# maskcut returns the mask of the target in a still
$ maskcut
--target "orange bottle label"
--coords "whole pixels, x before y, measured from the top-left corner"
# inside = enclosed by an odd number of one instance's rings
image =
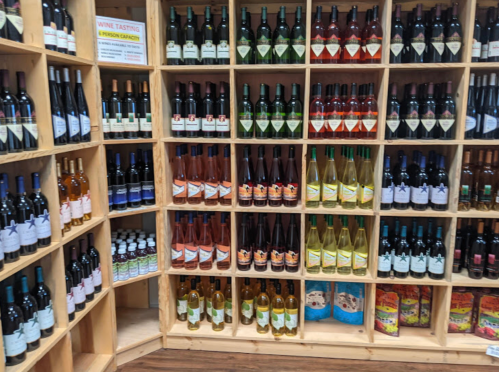
[[[274,249],[271,254],[271,259],[272,265],[276,266],[280,266],[284,265],[284,252],[280,252]]]
[[[254,252],[254,260],[256,265],[260,266],[267,265],[267,259],[268,255],[267,251],[263,251],[260,249],[259,249]]]
[[[253,187],[250,185],[244,184],[240,186],[239,187],[239,199],[242,200],[252,200],[253,198]]]
[[[298,266],[299,257],[299,253],[297,253],[293,251],[287,251],[289,252],[285,252],[285,260],[286,266],[290,266],[294,267]]]
[[[251,252],[244,249],[239,249],[237,255],[238,264],[245,265],[249,265],[251,261]]]
[[[260,184],[257,184],[256,187],[253,188],[253,196],[254,200],[267,200],[268,196],[268,187],[264,185]]]
[[[227,199],[231,199],[232,197],[232,193],[231,182],[225,181],[223,181],[222,184],[219,185],[219,194],[220,198]]]
[[[296,183],[290,183],[284,187],[284,200],[290,201],[294,201],[298,200],[298,184]]]
[[[202,190],[202,183],[197,181],[188,181],[187,185],[188,191],[188,197],[191,198],[201,198]]]
[[[272,185],[269,189],[269,200],[282,200],[282,195],[283,191],[282,184],[280,183],[276,184],[272,184]]]
[[[230,247],[228,246],[217,244],[217,261],[218,263],[223,262],[230,262]]]
[[[187,196],[186,183],[186,182],[182,180],[174,179],[172,188],[173,190],[173,197],[184,198]]]
[[[209,182],[205,182],[204,185],[204,189],[205,199],[218,199],[218,183]]]

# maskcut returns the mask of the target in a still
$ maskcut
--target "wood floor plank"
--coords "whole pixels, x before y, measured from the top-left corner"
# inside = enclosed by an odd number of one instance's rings
[[[324,372],[383,372],[392,371],[415,372],[490,372],[492,367],[417,363],[384,362],[300,357],[277,356],[273,355],[214,352],[179,350],[170,350],[159,350],[128,363],[118,368],[118,372],[154,372],[158,371],[179,372],[201,372],[206,371],[229,372],[301,372],[305,371]]]

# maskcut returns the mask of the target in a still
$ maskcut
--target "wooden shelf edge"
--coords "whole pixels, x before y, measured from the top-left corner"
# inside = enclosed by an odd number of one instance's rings
[[[144,206],[137,208],[128,208],[127,210],[121,211],[113,211],[108,214],[108,218],[111,219],[120,217],[124,217],[134,215],[143,214],[160,210],[160,206],[158,205],[154,205],[152,206]]]
[[[67,328],[67,332],[69,332],[78,324],[80,320],[84,318],[110,291],[110,287],[106,287],[108,288],[103,288],[102,291],[94,296],[94,300],[88,303],[87,302],[84,310],[75,313],[75,319],[69,323],[68,327]]]
[[[153,143],[157,143],[159,139],[151,138],[140,138],[136,139],[130,139],[110,140],[104,140],[102,143],[105,145],[121,145],[132,144]]]
[[[12,55],[21,54],[19,55],[26,54],[43,54],[45,49],[39,48],[39,47],[23,43],[16,42],[5,38],[0,38],[0,54],[8,54]]]
[[[98,68],[110,70],[129,71],[152,71],[156,68],[155,67],[151,65],[140,65],[121,63],[113,63],[107,62],[97,61]]]
[[[71,231],[65,233],[65,235],[62,239],[62,245],[64,245],[75,239],[86,232],[100,224],[108,218],[105,216],[101,216],[99,217],[94,217],[89,221],[84,222],[84,224],[79,226],[72,226]]]
[[[128,362],[163,348],[163,337],[159,337],[137,346],[132,349],[127,350],[120,353],[116,355],[116,365],[120,366]]]
[[[117,355],[128,351],[132,349],[140,347],[140,346],[156,339],[164,337],[162,333],[158,331],[158,333],[153,334],[148,337],[138,341],[132,344],[119,348],[117,348],[116,353]]]
[[[48,64],[55,62],[56,63],[60,63],[70,65],[85,65],[92,66],[95,64],[94,61],[86,58],[71,55],[49,50],[45,50],[45,54],[47,55],[47,60]]]
[[[188,275],[211,276],[220,276],[229,277],[235,275],[230,269],[226,270],[217,270],[216,265],[210,270],[202,270],[198,268],[193,270],[179,269],[175,269],[171,267],[166,270],[167,275],[184,275],[188,276]]]
[[[158,270],[158,271],[150,273],[144,275],[140,275],[134,278],[126,280],[127,281],[118,281],[113,283],[111,287],[116,288],[123,286],[140,281],[159,276],[161,275],[161,271]]]

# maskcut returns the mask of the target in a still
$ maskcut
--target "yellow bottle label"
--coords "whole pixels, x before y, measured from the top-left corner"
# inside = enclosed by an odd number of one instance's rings
[[[336,266],[337,256],[335,251],[328,251],[324,250],[323,253],[323,260],[322,267],[324,268],[332,266],[334,267]]]
[[[307,266],[308,268],[320,265],[320,255],[321,257],[320,251],[315,251],[309,250],[308,253],[308,259]]]
[[[307,184],[306,189],[306,201],[320,201],[320,186],[318,185],[313,185]]]
[[[350,251],[338,250],[337,257],[337,266],[338,268],[342,267],[346,267],[351,266],[351,262],[352,252]]]
[[[323,198],[323,202],[328,201],[337,201],[338,187],[336,184],[323,184],[322,192]]]
[[[361,203],[365,203],[370,201],[373,199],[374,195],[374,188],[368,187],[369,186],[364,186],[360,188],[360,199]]]
[[[367,268],[367,254],[355,252],[354,254],[353,263],[353,269]]]
[[[356,202],[357,200],[357,186],[348,186],[344,184],[342,184],[342,202]]]

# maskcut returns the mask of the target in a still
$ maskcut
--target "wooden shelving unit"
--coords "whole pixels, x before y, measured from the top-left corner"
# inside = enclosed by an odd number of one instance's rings
[[[207,350],[402,361],[415,360],[427,362],[494,365],[498,363],[484,353],[491,342],[471,335],[447,334],[448,316],[452,286],[499,287],[499,283],[491,280],[473,281],[463,274],[452,274],[452,261],[457,218],[498,218],[499,212],[457,212],[457,199],[463,149],[469,146],[484,148],[498,145],[497,141],[464,140],[465,112],[470,72],[489,72],[499,68],[499,63],[471,63],[471,43],[477,0],[460,1],[459,17],[463,26],[463,63],[392,65],[388,64],[391,17],[394,0],[378,0],[358,2],[361,20],[367,8],[379,5],[384,30],[382,63],[377,65],[311,65],[309,44],[304,65],[241,66],[235,64],[235,34],[242,6],[247,6],[253,15],[253,30],[258,25],[261,6],[267,6],[272,23],[282,1],[214,0],[209,3],[218,25],[222,5],[228,6],[230,19],[231,64],[224,66],[166,66],[165,33],[170,6],[175,6],[184,20],[187,6],[192,5],[201,22],[205,4],[199,1],[163,0],[69,0],[69,9],[74,18],[77,37],[77,56],[69,56],[45,50],[43,44],[41,3],[37,0],[20,0],[25,23],[25,43],[21,44],[0,38],[0,66],[13,73],[20,70],[26,71],[28,92],[35,101],[40,134],[38,151],[0,156],[0,171],[14,175],[41,172],[42,188],[49,200],[53,231],[52,245],[5,267],[0,276],[0,281],[31,265],[42,263],[53,286],[57,328],[52,337],[43,340],[40,349],[29,354],[26,362],[14,367],[0,367],[0,372],[64,370],[97,372],[115,370],[117,366],[160,348]],[[237,206],[237,166],[243,144],[254,147],[265,143],[269,154],[273,145],[283,145],[283,160],[286,161],[288,144],[296,146],[302,187],[305,182],[306,165],[311,146],[318,146],[319,164],[326,144],[355,146],[359,144],[372,146],[375,172],[375,205],[373,210],[305,208],[303,186],[301,201],[296,208],[245,208]],[[235,264],[238,223],[242,212],[296,213],[303,232],[308,214],[365,215],[370,245],[369,268],[366,276],[309,274],[301,266],[297,273],[238,271]],[[308,139],[305,119],[303,140],[242,140],[236,138],[237,103],[243,83],[250,83],[253,102],[259,83],[264,81],[272,87],[278,82],[285,84],[287,100],[292,82],[300,83],[305,118],[307,119],[311,85],[320,81],[324,83],[374,82],[379,106],[378,138],[370,141],[350,140],[329,141]],[[446,276],[443,281],[378,279],[376,270],[380,220],[394,218],[432,217],[445,226],[447,254]],[[458,114],[455,139],[448,141],[392,141],[384,140],[386,108],[389,83],[424,82],[431,80],[438,82],[452,78]],[[382,161],[384,154],[393,154],[402,147],[407,151],[436,149],[447,156],[450,179],[450,208],[446,212],[383,211],[379,208]],[[173,205],[171,191],[171,160],[178,143],[230,145],[233,186],[233,199],[231,206]],[[171,268],[170,254],[171,224],[176,210],[229,212],[231,217],[231,245],[232,261],[230,270],[180,270]],[[170,101],[174,80],[204,82],[228,81],[231,86],[231,139],[175,139],[170,136]],[[293,338],[257,334],[254,328],[239,324],[239,287],[244,277],[292,279],[301,303],[298,335]],[[104,140],[101,127],[100,78],[104,84],[112,77],[148,80],[152,99],[153,138],[134,140]],[[175,288],[180,274],[209,276],[232,277],[234,322],[221,333],[214,333],[206,320],[198,332],[188,332],[185,323],[176,322]],[[81,70],[92,123],[92,142],[58,147],[53,145],[47,70],[50,65]],[[138,148],[153,149],[156,195],[156,205],[120,212],[109,212],[107,208],[106,148],[127,153]],[[374,331],[374,302],[376,285],[386,283],[434,285],[433,326],[428,329],[403,328],[398,339]],[[68,322],[64,290],[64,258],[70,244],[90,231],[94,232],[102,263],[103,289],[72,322]],[[332,320],[313,322],[304,320],[305,280],[349,281],[366,283],[365,317],[363,326],[351,326]],[[159,271],[124,282],[113,283],[110,253],[110,232],[113,227],[137,228],[152,224],[156,226]],[[143,66],[98,62],[95,39],[95,15],[146,22],[148,42],[148,66]],[[63,156],[82,157],[91,182],[93,219],[62,237],[59,228],[58,198],[55,164]],[[322,5],[326,14],[330,5],[337,5],[343,17],[353,3],[349,1],[329,2],[314,0],[293,0],[287,3],[288,24],[293,25],[295,6],[302,5],[308,37],[316,5]],[[402,1],[403,16],[416,3]],[[157,290],[158,305],[152,305],[148,295]],[[438,2],[433,0],[422,0],[425,11]],[[480,3],[479,14],[495,2]],[[301,243],[303,259],[305,242],[302,235]]]

